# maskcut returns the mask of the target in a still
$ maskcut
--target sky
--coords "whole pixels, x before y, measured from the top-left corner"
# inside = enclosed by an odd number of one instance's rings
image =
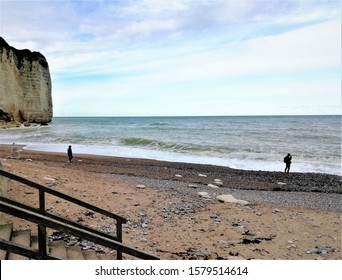
[[[174,0],[170,1],[154,0],[42,0],[30,1],[0,0],[0,35],[12,46],[18,49],[28,49],[41,52],[48,60],[52,83],[52,92],[54,116],[187,116],[228,115],[300,115],[341,114],[341,2],[337,0],[295,0]]]

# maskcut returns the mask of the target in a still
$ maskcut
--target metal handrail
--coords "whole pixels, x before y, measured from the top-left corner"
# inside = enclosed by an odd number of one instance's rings
[[[86,236],[88,240],[93,239],[89,234],[93,234],[95,236],[102,236],[100,238],[112,240],[112,242],[122,243],[122,224],[127,222],[127,219],[119,215],[110,212],[85,202],[60,192],[47,187],[14,174],[0,169],[0,175],[19,182],[39,190],[39,208],[37,209],[3,197],[0,198],[1,203],[9,204],[23,211],[28,211],[37,215],[43,215],[43,218],[50,219],[56,223],[62,223],[80,231],[84,231],[88,233]],[[45,200],[45,192],[75,204],[99,213],[116,220],[116,236],[113,236],[89,227],[87,227],[47,212],[46,213]],[[38,225],[38,245],[40,257],[42,259],[46,259],[48,255],[46,250],[47,246],[46,235],[46,226],[43,222],[35,221]],[[115,247],[117,251],[117,259],[122,259],[122,252],[123,245],[114,245],[109,243],[111,248]],[[74,232],[73,235],[80,237],[76,233],[80,232]],[[0,212],[4,209],[0,208]],[[25,215],[21,218],[25,219]],[[153,256],[148,254],[145,256]],[[154,255],[153,258],[157,258]],[[11,211],[13,212],[14,207]]]
[[[75,227],[61,221],[58,221],[39,213],[24,209],[10,203],[4,201],[0,201],[0,211],[26,220],[52,229],[59,230],[64,232],[87,240],[106,247],[129,254],[129,255],[143,259],[157,260],[159,258],[155,256],[125,245],[122,243],[106,237],[90,232],[86,230]],[[14,248],[8,248],[5,246],[9,244],[2,245],[0,241],[0,249],[7,249],[10,251],[14,251],[19,252]]]

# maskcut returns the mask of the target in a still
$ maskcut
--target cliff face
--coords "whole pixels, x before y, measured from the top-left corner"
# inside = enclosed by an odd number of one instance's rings
[[[51,79],[48,64],[45,58],[41,53],[28,50],[18,50],[8,45],[6,41],[0,37],[0,122],[41,123],[46,123],[51,122],[52,116],[52,108]]]

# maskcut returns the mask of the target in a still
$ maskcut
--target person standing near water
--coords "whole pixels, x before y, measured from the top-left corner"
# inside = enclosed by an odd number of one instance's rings
[[[288,153],[287,156],[284,157],[284,162],[286,165],[284,172],[287,173],[289,173],[291,164],[292,157],[290,153]]]
[[[69,162],[70,164],[73,157],[71,145],[70,144],[67,150],[68,158],[69,158]]]

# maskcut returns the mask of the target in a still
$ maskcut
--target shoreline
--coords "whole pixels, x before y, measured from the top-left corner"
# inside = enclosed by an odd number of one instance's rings
[[[327,173],[305,172],[291,172],[288,174],[278,171],[251,170],[239,169],[219,165],[179,162],[140,158],[118,157],[117,156],[74,153],[73,163],[86,163],[86,168],[96,163],[102,166],[104,173],[111,173],[126,174],[125,169],[131,169],[130,174],[138,176],[145,176],[160,179],[183,181],[189,183],[209,184],[213,183],[214,179],[219,177],[224,182],[223,187],[251,190],[305,192],[330,193],[342,194],[342,176]],[[53,161],[65,162],[67,158],[66,153],[45,151],[41,151],[25,149],[25,146],[17,145],[21,152],[21,159],[24,160],[32,158],[46,162]],[[0,152],[8,155],[0,158],[11,156],[11,145],[7,144],[0,144]],[[199,177],[198,173],[208,173],[207,177]],[[182,176],[174,177],[177,172]],[[72,165],[71,168],[77,168],[77,166]]]
[[[162,259],[342,259],[341,250],[341,210],[340,177],[334,175],[302,173],[285,174],[278,172],[246,171],[214,166],[166,162],[144,159],[135,159],[75,154],[72,163],[67,163],[67,154],[21,150],[21,160],[10,159],[11,145],[0,145],[0,159],[4,169],[113,212],[122,215],[128,219],[128,223],[124,225],[124,242],[140,249],[157,255]],[[112,230],[111,226],[100,218],[94,218],[87,216],[85,211],[51,198],[49,209],[76,221],[81,220],[106,231]],[[20,192],[10,182],[8,196],[27,202],[36,203],[34,195],[29,191]],[[218,202],[217,195],[230,194],[240,200],[249,201],[248,205]],[[18,220],[15,225],[21,228],[27,228],[29,224]],[[314,190],[323,183],[328,185],[323,188],[324,192],[318,192]],[[219,178],[223,184],[217,184],[217,188],[209,186],[219,182],[214,180]],[[209,197],[201,197],[198,192],[207,192]]]
[[[234,157],[230,158],[220,157],[216,155],[211,156],[196,154],[191,154],[161,150],[150,150],[143,147],[135,146],[131,147],[127,146],[117,146],[99,145],[73,144],[73,151],[82,156],[101,156],[117,158],[145,159],[166,162],[207,165],[226,167],[236,170],[250,171],[283,172],[285,166],[280,155],[276,160],[272,159],[255,160],[246,158],[245,159]],[[291,167],[291,173],[315,173],[331,175],[342,176],[340,164],[334,163],[330,165],[323,162],[319,163],[296,160]],[[25,150],[31,151],[53,153],[64,153],[68,144],[54,143],[19,143],[18,146]],[[5,142],[1,145],[11,145],[13,142]]]

